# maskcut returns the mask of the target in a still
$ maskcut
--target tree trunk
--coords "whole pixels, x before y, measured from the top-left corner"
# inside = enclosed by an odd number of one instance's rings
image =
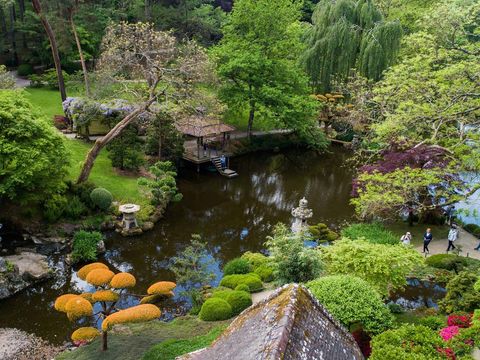
[[[161,123],[161,119],[159,119],[158,132],[158,157],[159,161],[161,161],[162,155],[161,156],[162,148],[162,140]]]
[[[146,22],[150,22],[152,17],[151,10],[151,5],[150,0],[146,0],[144,1],[145,13],[145,20]]]
[[[16,39],[15,24],[16,20],[15,3],[12,3],[10,9],[10,37],[13,55],[12,58],[12,62],[14,66],[18,65],[18,57]]]
[[[66,96],[65,83],[62,72],[60,58],[58,50],[57,42],[52,28],[48,20],[43,12],[41,7],[40,0],[32,0],[32,4],[35,12],[39,17],[46,32],[50,43],[53,58],[57,74],[59,88],[61,96],[62,102],[66,100]]]
[[[255,112],[255,103],[252,99],[250,102],[250,109],[248,122],[247,133],[247,137],[250,139],[252,135],[253,124],[254,120]]]
[[[98,138],[93,146],[87,154],[81,171],[77,181],[78,184],[87,181],[95,161],[98,155],[103,148],[111,141],[121,133],[126,126],[127,126],[134,120],[142,113],[147,110],[149,106],[153,103],[154,99],[152,96],[149,100],[136,110],[129,114],[113,127],[104,137]]]
[[[24,0],[20,0],[18,1],[19,5],[19,15],[23,25],[24,22],[25,8],[25,2]],[[21,31],[22,41],[22,45],[25,50],[28,46],[27,45],[26,36],[24,31]]]
[[[79,54],[81,64],[84,77],[85,88],[85,92],[87,97],[90,96],[90,89],[87,69],[81,45],[75,25],[73,18],[73,11],[70,11],[69,16],[69,18],[72,30],[76,43]]]
[[[106,351],[108,348],[107,340],[108,334],[106,331],[102,331],[102,351]]]

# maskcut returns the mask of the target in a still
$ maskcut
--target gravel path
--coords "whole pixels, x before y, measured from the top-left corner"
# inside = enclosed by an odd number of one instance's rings
[[[62,347],[55,347],[44,340],[20,330],[11,328],[0,328],[0,359],[5,360],[49,360],[54,359],[57,354],[65,349]]]
[[[455,246],[460,245],[462,249],[460,253],[461,256],[466,256],[480,260],[480,251],[473,250],[478,245],[480,240],[474,236],[460,228],[459,238],[454,242]],[[433,239],[429,245],[430,253],[427,255],[441,254],[445,254],[448,246],[448,239]],[[423,245],[420,245],[415,248],[421,253],[423,249]]]
[[[9,73],[14,77],[15,81],[15,86],[18,88],[24,88],[30,85],[30,80],[22,78],[18,76],[16,71],[10,71]]]

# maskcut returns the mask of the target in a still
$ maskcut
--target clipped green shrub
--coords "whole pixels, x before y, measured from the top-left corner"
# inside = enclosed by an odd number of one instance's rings
[[[80,199],[88,208],[93,210],[95,207],[95,205],[92,200],[90,196],[90,195],[95,188],[95,184],[87,181],[79,184],[77,184],[73,182],[67,182],[68,187],[69,191],[70,192],[76,196],[78,196]]]
[[[241,285],[236,286],[234,290],[239,291],[243,291],[250,292],[250,290],[248,286],[249,285],[243,284],[239,284]]]
[[[62,217],[67,206],[67,199],[64,195],[58,194],[54,194],[49,198],[45,202],[43,206],[44,210],[43,215],[46,220],[53,223]]]
[[[226,290],[219,290],[221,291],[216,291],[212,294],[212,298],[220,298],[228,302],[232,309],[232,315],[235,316],[241,313],[245,309],[251,305],[252,305],[252,301],[250,293],[248,291]]]
[[[228,275],[223,278],[220,283],[220,286],[224,286],[234,290],[238,285],[243,284],[248,285],[250,292],[254,292],[259,291],[263,288],[263,285],[260,276],[254,273],[250,273],[246,274],[240,274]]]
[[[457,272],[462,270],[467,264],[466,258],[457,255],[451,254],[436,254],[431,256],[426,259],[426,264],[430,266],[435,268],[448,270]]]
[[[73,262],[78,262],[82,261],[86,262],[93,261],[97,259],[97,246],[99,242],[103,239],[103,235],[98,232],[89,232],[81,230],[75,233],[73,238],[72,251],[72,258]]]
[[[18,66],[17,71],[17,75],[21,77],[26,77],[33,74],[34,72],[33,66],[29,64],[22,64]]]
[[[428,317],[421,318],[419,321],[420,325],[426,326],[427,327],[433,330],[439,330],[447,325],[444,317],[440,316],[426,316]]]
[[[257,267],[254,272],[260,276],[260,277],[263,282],[270,282],[274,280],[274,278],[273,269],[267,265],[262,265],[258,267]]]
[[[467,232],[468,232],[474,235],[475,236],[480,237],[480,226],[476,224],[468,224],[463,227]]]
[[[242,259],[246,259],[249,262],[253,269],[255,269],[260,266],[268,263],[268,258],[264,255],[260,253],[253,253],[249,251],[248,251],[241,256]]]
[[[398,244],[399,240],[395,234],[388,230],[380,223],[359,223],[355,224],[352,224],[341,230],[342,237],[348,238],[352,240],[364,239],[370,243],[392,245]]]
[[[223,270],[224,274],[224,275],[241,274],[246,274],[252,271],[251,266],[249,262],[245,259],[239,258],[235,258],[226,263]]]
[[[95,206],[102,210],[108,210],[111,205],[113,200],[113,196],[112,195],[107,189],[101,188],[96,188],[90,193],[90,197],[92,201]]]
[[[200,311],[199,316],[201,320],[208,321],[217,321],[229,319],[232,315],[232,309],[229,303],[225,300],[217,297],[218,298],[210,298],[205,301]]]
[[[88,210],[86,206],[81,200],[78,196],[74,196],[69,199],[68,204],[65,209],[65,216],[70,219],[75,220],[77,219],[88,212]]]
[[[310,234],[313,240],[320,242],[332,242],[338,239],[339,235],[335,232],[330,229],[329,229],[327,225],[323,223],[318,223],[317,225],[313,225],[308,227],[308,231]]]

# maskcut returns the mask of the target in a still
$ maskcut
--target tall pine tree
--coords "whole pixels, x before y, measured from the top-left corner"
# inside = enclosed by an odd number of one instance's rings
[[[303,63],[310,77],[312,87],[319,92],[325,92],[330,90],[330,85],[333,75],[346,80],[352,68],[357,68],[360,73],[370,79],[379,80],[383,71],[395,61],[400,45],[402,30],[400,23],[396,21],[392,22],[384,21],[383,16],[371,0],[321,0],[317,5],[312,17],[312,26],[307,33],[306,38],[307,48],[303,55]]]

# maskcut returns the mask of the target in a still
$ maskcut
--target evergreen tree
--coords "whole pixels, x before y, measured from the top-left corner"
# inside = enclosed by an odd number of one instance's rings
[[[394,62],[400,47],[402,32],[401,26],[397,21],[391,22],[384,21],[383,16],[371,0],[337,0],[322,0],[316,7],[312,17],[313,26],[308,31],[306,37],[307,48],[303,56],[303,63],[310,77],[312,86],[319,92],[329,91],[332,77],[336,76],[342,79],[346,79],[351,69],[357,67],[361,75],[374,80],[379,80],[383,71]]]

